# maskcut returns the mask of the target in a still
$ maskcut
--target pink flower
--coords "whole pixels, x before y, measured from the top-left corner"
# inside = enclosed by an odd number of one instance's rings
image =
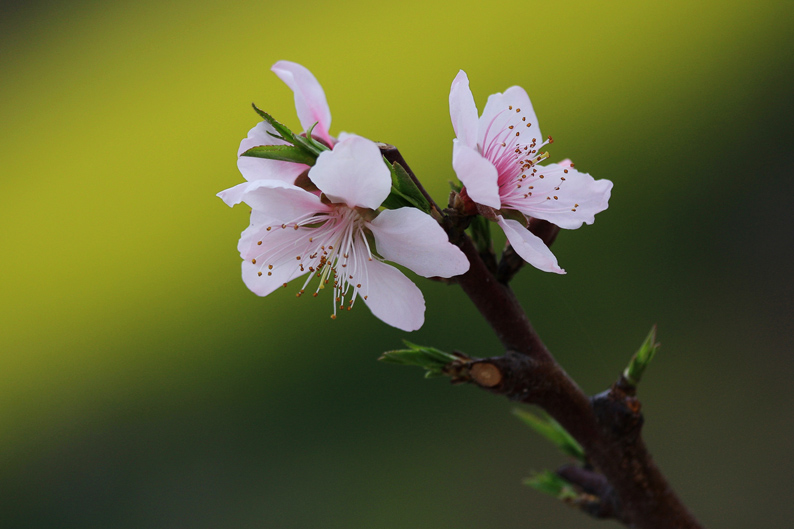
[[[244,282],[255,294],[265,296],[294,279],[309,274],[297,296],[309,290],[316,295],[328,285],[334,291],[334,319],[338,309],[350,309],[360,296],[376,317],[395,327],[408,331],[416,330],[423,324],[425,307],[422,293],[405,275],[382,260],[389,260],[404,266],[425,277],[451,277],[468,271],[469,263],[460,249],[450,243],[445,232],[430,216],[414,208],[377,211],[390,192],[392,178],[377,146],[365,138],[343,133],[332,150],[322,152],[307,176],[323,195],[313,193],[281,180],[265,179],[243,183],[218,194],[230,207],[243,201],[252,208],[250,225],[242,234],[238,246],[243,261],[242,272]],[[315,287],[309,287],[314,279],[318,280]]]
[[[310,71],[297,63],[286,61],[279,61],[270,68],[294,93],[296,110],[304,133],[317,123],[311,134],[318,137],[329,146],[334,146],[335,140],[328,132],[331,122],[331,116],[323,89]],[[241,156],[242,153],[254,147],[266,145],[289,145],[284,141],[271,135],[277,131],[264,120],[250,130],[247,137],[242,140],[238,152],[238,167],[244,178],[250,182],[262,179],[274,179],[292,184],[299,175],[309,169],[309,165],[284,161]]]
[[[517,253],[528,262],[541,270],[558,273],[566,273],[558,266],[556,258],[542,241],[526,229],[527,223],[505,217],[533,217],[546,220],[564,229],[577,229],[584,223],[593,224],[595,214],[607,209],[613,183],[608,180],[595,180],[588,174],[575,170],[569,160],[558,164],[537,165],[547,156],[539,150],[552,140],[543,141],[535,114],[527,94],[521,87],[515,86],[489,97],[480,118],[464,71],[460,71],[452,83],[449,99],[451,119],[456,136],[453,149],[453,167],[471,199],[478,204],[495,209],[494,217]]]

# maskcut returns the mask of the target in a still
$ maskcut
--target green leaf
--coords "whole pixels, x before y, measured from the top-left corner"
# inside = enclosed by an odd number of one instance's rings
[[[252,106],[259,116],[261,117],[272,126],[283,140],[305,150],[308,154],[312,155],[316,158],[320,153],[328,148],[320,143],[295,134],[287,127],[276,120],[271,115],[257,107],[252,102]]]
[[[253,108],[259,116],[273,127],[278,133],[280,138],[290,143],[294,143],[292,140],[295,136],[293,132],[287,127],[276,120],[269,114],[260,109],[255,104],[251,103]]]
[[[656,334],[657,330],[655,324],[643,343],[638,350],[633,356],[628,366],[624,371],[623,376],[629,385],[636,387],[639,383],[643,375],[645,370],[653,359],[661,345],[656,342]]]
[[[384,206],[388,209],[395,209],[401,207],[414,207],[428,213],[431,211],[431,205],[421,192],[413,180],[404,168],[397,162],[391,164],[387,161],[385,161],[391,172],[392,186],[389,198],[384,202]]]
[[[526,424],[548,440],[564,453],[582,462],[587,461],[584,450],[580,445],[559,423],[544,412],[545,418],[539,417],[527,411],[516,408],[512,412]]]
[[[444,367],[456,361],[460,360],[459,356],[444,352],[436,348],[417,345],[404,340],[405,345],[409,348],[385,352],[379,359],[385,362],[395,364],[421,367],[427,370],[425,376],[428,378],[444,375]]]
[[[572,484],[562,478],[553,472],[547,470],[540,473],[535,473],[530,477],[525,479],[523,483],[532,487],[542,492],[550,495],[562,500],[576,499],[578,495]]]
[[[306,138],[313,146],[321,151],[330,150],[330,148],[323,143],[316,140],[312,135],[313,129],[319,124],[316,121],[309,129],[306,133]]]
[[[304,149],[291,145],[265,145],[251,148],[243,153],[242,156],[253,157],[276,160],[306,164],[312,166],[316,163],[316,157],[308,153]]]

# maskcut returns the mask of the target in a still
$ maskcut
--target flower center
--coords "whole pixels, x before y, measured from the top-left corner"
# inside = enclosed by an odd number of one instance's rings
[[[560,196],[558,192],[565,186],[567,169],[556,166],[538,166],[539,162],[549,157],[548,152],[540,152],[543,147],[554,142],[551,137],[541,143],[532,134],[531,124],[520,108],[509,107],[494,117],[486,130],[480,152],[497,168],[499,193],[502,206],[523,211],[535,203],[548,200],[558,201]],[[549,179],[542,186],[537,183],[545,178]],[[579,204],[573,204],[571,210],[575,213]],[[545,191],[538,193],[535,189],[536,185]],[[496,121],[503,125],[495,127]]]
[[[253,264],[262,264],[258,276],[263,277],[271,276],[278,267],[287,267],[294,270],[287,280],[310,273],[297,295],[299,298],[306,290],[310,282],[315,279],[319,280],[313,294],[314,298],[331,283],[334,293],[334,306],[332,318],[336,318],[337,308],[351,310],[361,288],[366,294],[367,280],[365,261],[373,258],[366,236],[366,221],[358,212],[344,205],[332,204],[332,211],[309,214],[288,223],[266,227],[266,236],[256,244],[266,244],[266,250],[256,259],[252,259]],[[346,304],[346,299],[352,287],[352,291]]]
[[[498,181],[501,196],[512,188],[520,187],[522,181],[533,175],[534,166],[549,155],[545,153],[540,153],[540,149],[553,141],[551,137],[539,144],[527,116],[520,108],[509,107],[496,115],[487,126],[480,148],[482,155],[496,167],[499,176]],[[495,126],[498,121],[499,125]]]

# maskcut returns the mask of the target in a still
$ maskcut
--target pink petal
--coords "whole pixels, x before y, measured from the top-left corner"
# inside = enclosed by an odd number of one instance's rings
[[[476,203],[498,209],[502,206],[499,195],[498,176],[495,166],[481,155],[478,151],[465,145],[458,140],[454,140],[453,147],[453,158],[452,165],[458,177],[466,188],[468,194]]]
[[[375,316],[390,325],[405,331],[413,331],[419,329],[424,321],[425,303],[421,292],[417,286],[398,270],[377,260],[373,259],[367,263],[367,272],[368,280],[365,287],[360,290],[360,295],[364,297],[364,301]]]
[[[533,234],[520,223],[517,221],[503,218],[502,216],[498,216],[497,221],[499,225],[503,230],[514,250],[526,261],[542,271],[565,274],[565,271],[558,266],[557,259],[541,239]]]
[[[393,210],[382,211],[369,225],[375,239],[377,252],[386,259],[402,265],[425,277],[451,277],[465,273],[469,267],[469,262],[461,250],[449,242],[447,235],[433,218],[417,209],[406,207]]]
[[[452,83],[449,98],[450,115],[455,133],[458,140],[463,144],[475,150],[477,144],[478,112],[469,85],[469,81],[465,72],[461,69]]]
[[[523,185],[526,189],[530,184],[533,188],[531,197],[514,199],[502,198],[506,207],[516,209],[529,216],[546,220],[562,228],[569,229],[578,229],[583,223],[592,224],[596,214],[607,209],[613,183],[605,179],[596,180],[588,174],[561,164],[550,164],[545,166],[537,166],[536,176],[529,178]]]
[[[309,177],[320,190],[333,201],[339,203],[343,202],[352,208],[359,207],[377,209],[388,196],[391,188],[391,179],[390,172],[384,161],[377,145],[371,141],[356,135],[345,135],[334,147],[332,151],[325,151],[320,154],[315,165],[310,170]]]
[[[238,249],[243,260],[242,268],[244,281],[248,288],[258,295],[265,296],[284,284],[309,272],[308,267],[301,270],[300,262],[295,256],[304,256],[315,250],[315,246],[310,240],[310,235],[307,228],[296,230],[291,227],[283,228],[276,226],[268,230],[268,224],[256,223],[244,230],[238,243]]]
[[[332,146],[333,142],[329,132],[331,121],[331,116],[324,92],[320,84],[311,72],[300,64],[288,61],[279,61],[270,69],[293,90],[294,94],[296,109],[300,122],[305,131],[309,130],[314,124],[318,123],[313,132]]]
[[[268,132],[276,133],[274,129],[266,122],[261,122],[250,130],[247,137],[241,141],[238,151],[238,168],[246,180],[253,181],[261,179],[280,180],[292,184],[299,175],[309,169],[308,165],[283,161],[239,156],[244,152],[253,147],[265,145],[288,145],[285,141],[270,136]]]
[[[271,275],[267,275],[268,272],[267,267],[257,264],[253,264],[249,259],[242,262],[242,278],[246,286],[254,293],[260,296],[266,296],[290,281],[309,272],[307,271],[301,272],[297,266],[287,267],[283,266],[279,267],[275,267],[269,271]]]
[[[219,192],[216,196],[220,197],[227,205],[231,207],[242,202],[244,195],[250,184],[248,181]]]
[[[254,182],[244,183],[224,191],[218,194],[228,205],[232,206],[243,201],[251,207],[254,213],[258,213],[262,222],[287,223],[320,212],[328,212],[333,207],[322,203],[319,197],[298,187],[275,180],[259,180]]]
[[[483,152],[487,152],[491,143],[500,144],[512,138],[516,132],[520,134],[518,141],[526,145],[531,144],[533,138],[537,140],[538,145],[544,141],[540,131],[537,118],[535,114],[528,95],[522,87],[514,86],[509,88],[503,93],[494,94],[489,97],[479,121],[478,134],[478,142]]]
[[[264,121],[259,123],[249,131],[247,137],[242,140],[238,152],[238,157],[244,152],[253,147],[264,145],[288,145],[288,143],[278,138],[272,136],[268,133],[277,134],[274,128],[268,123]]]

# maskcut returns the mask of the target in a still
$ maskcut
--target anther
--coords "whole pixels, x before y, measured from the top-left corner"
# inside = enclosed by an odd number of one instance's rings
[[[258,272],[258,276],[262,276],[262,272],[260,272],[262,271]]]
[[[568,169],[564,169],[564,173],[568,174],[566,173],[568,173]]]
[[[256,264],[256,259],[252,259],[252,264]]]
[[[257,245],[262,245],[263,241],[259,241],[258,240]]]

